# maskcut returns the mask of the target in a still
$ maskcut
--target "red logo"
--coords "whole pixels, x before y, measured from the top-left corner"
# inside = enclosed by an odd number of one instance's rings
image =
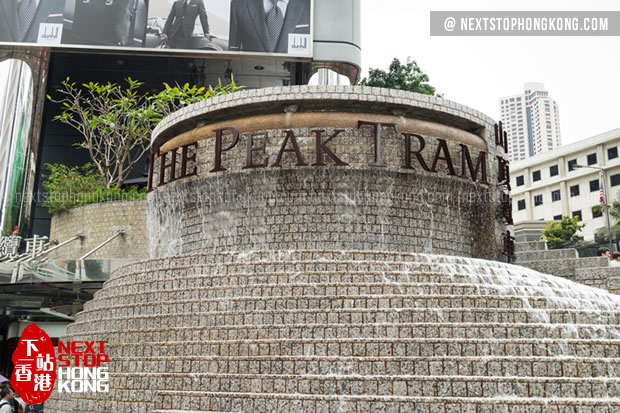
[[[42,403],[49,398],[54,386],[57,377],[56,370],[56,359],[53,345],[49,336],[34,323],[26,327],[22,334],[17,347],[13,354],[12,358],[15,368],[11,382],[12,386],[19,392],[23,400],[29,404],[37,404]]]

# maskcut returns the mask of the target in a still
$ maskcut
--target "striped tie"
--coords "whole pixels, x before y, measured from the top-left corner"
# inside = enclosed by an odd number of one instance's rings
[[[29,29],[37,9],[36,0],[23,0],[19,3],[18,12],[18,39],[23,41]]]
[[[281,10],[277,5],[278,0],[272,0],[273,6],[266,16],[266,20],[269,38],[269,44],[270,50],[268,51],[274,52],[277,47],[281,32],[283,26],[284,18],[283,14]]]

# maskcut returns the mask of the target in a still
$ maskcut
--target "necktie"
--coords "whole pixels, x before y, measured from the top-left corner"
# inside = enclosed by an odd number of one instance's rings
[[[36,4],[36,0],[23,0],[19,3],[18,10],[18,34],[19,40],[23,40],[25,36],[29,29],[33,19],[36,12],[37,5]]]
[[[269,38],[270,51],[274,52],[276,49],[283,25],[284,19],[283,13],[277,5],[278,0],[272,0],[273,6],[266,16],[266,20]]]

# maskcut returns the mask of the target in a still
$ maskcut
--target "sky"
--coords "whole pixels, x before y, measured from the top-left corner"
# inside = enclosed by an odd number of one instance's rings
[[[387,69],[393,58],[397,57],[403,61],[410,57],[429,75],[431,84],[446,98],[471,107],[499,120],[499,97],[522,93],[524,82],[542,82],[559,106],[563,145],[620,127],[620,37],[430,37],[430,11],[463,11],[525,10],[532,11],[555,10],[562,11],[583,10],[620,11],[620,0],[535,0],[360,0],[362,5],[362,75],[367,75],[369,67]],[[222,0],[207,0],[212,3]],[[0,63],[0,77],[3,71]]]
[[[620,11],[620,1],[616,0],[518,0],[381,0],[362,0],[362,74],[366,75],[369,67],[386,70],[395,56],[403,61],[410,57],[429,75],[431,84],[446,98],[471,107],[499,120],[499,97],[522,93],[524,82],[542,82],[559,107],[562,139],[563,144],[575,142],[609,130],[620,128],[620,37],[430,37],[430,11],[494,11],[499,10],[556,11]]]

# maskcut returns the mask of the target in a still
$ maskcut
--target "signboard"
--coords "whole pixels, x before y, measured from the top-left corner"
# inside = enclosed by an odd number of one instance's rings
[[[19,44],[96,49],[146,49],[164,51],[202,51],[209,52],[293,55],[297,57],[312,57],[312,0],[42,0],[0,0],[0,44]]]

